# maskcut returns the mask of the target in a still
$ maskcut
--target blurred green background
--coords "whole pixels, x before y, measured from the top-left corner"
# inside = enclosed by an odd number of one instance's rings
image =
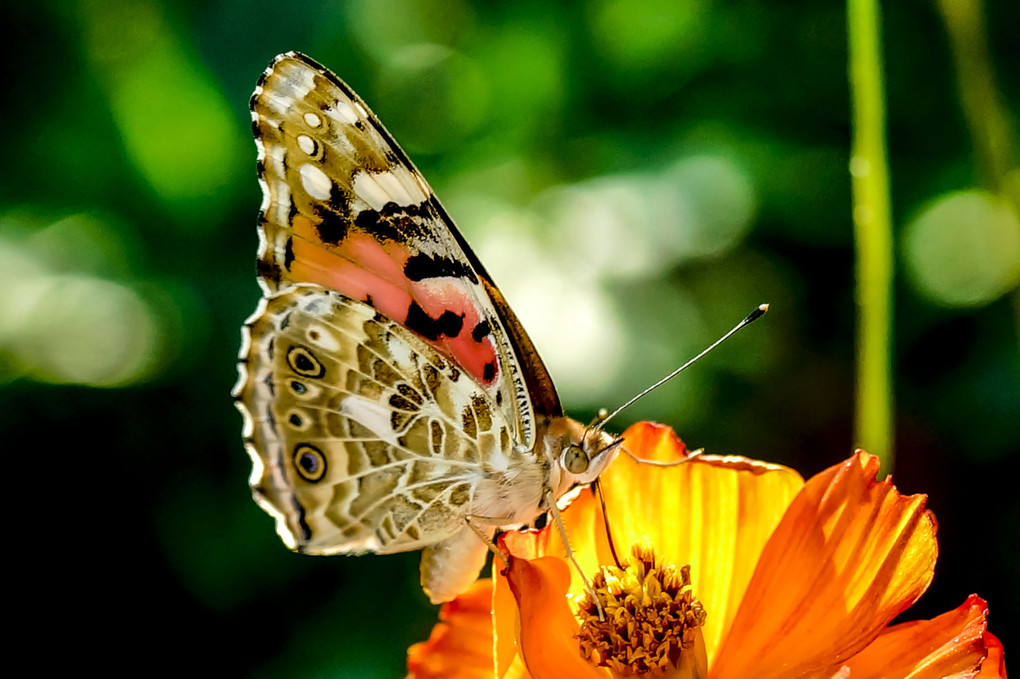
[[[44,646],[39,663],[207,675],[384,677],[402,675],[406,646],[427,636],[436,616],[417,586],[417,555],[315,558],[289,554],[247,492],[248,462],[231,398],[241,324],[259,299],[254,273],[258,192],[247,102],[258,76],[276,53],[296,49],[327,65],[364,97],[424,172],[519,314],[549,365],[570,415],[587,420],[600,406],[615,406],[689,357],[760,302],[773,304],[767,317],[620,419],[668,422],[692,446],[790,464],[807,476],[847,457],[852,447],[855,324],[845,6],[839,2],[680,0],[486,3],[478,0],[82,2],[3,3],[0,17],[8,63],[3,91],[0,202],[0,448],[9,461],[11,589],[31,602],[8,613],[26,642]],[[940,558],[933,587],[905,618],[932,617],[978,593],[990,600],[991,626],[1011,653],[1020,637],[1020,510],[1015,469],[1020,458],[1020,229],[1016,208],[1020,64],[1015,50],[1020,4],[999,0],[978,6],[966,0],[899,0],[884,10],[897,276],[895,294],[896,483],[905,493],[926,492],[940,522]],[[973,12],[987,17],[990,60],[973,41]]]

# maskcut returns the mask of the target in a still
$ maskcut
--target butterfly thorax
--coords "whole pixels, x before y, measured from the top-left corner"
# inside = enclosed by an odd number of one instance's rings
[[[613,451],[603,452],[612,440],[606,434],[586,435],[584,426],[571,418],[560,416],[541,419],[538,423],[535,450],[517,449],[506,458],[507,464],[501,468],[491,468],[478,481],[471,505],[470,514],[476,522],[501,528],[509,528],[531,523],[537,516],[549,510],[551,502],[558,500],[577,486],[589,484],[612,460]],[[582,452],[588,462],[582,473],[576,473],[567,468],[564,453],[571,448],[575,455]]]

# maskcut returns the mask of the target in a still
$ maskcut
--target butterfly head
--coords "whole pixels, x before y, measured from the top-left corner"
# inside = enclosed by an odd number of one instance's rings
[[[615,456],[618,448],[618,443],[601,431],[596,432],[585,428],[578,423],[570,421],[570,433],[566,438],[557,460],[561,479],[560,488],[568,488],[590,484],[603,472]]]

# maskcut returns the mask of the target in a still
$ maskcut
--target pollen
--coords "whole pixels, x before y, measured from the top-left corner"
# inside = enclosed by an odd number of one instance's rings
[[[581,655],[594,664],[608,667],[616,676],[662,676],[680,665],[685,652],[692,653],[698,630],[705,622],[706,613],[701,603],[694,597],[689,564],[679,567],[661,562],[650,547],[636,545],[631,549],[632,559],[620,568],[605,565],[593,578],[594,589],[602,604],[605,613],[602,617],[590,594],[585,594],[579,609],[581,624],[579,636]]]

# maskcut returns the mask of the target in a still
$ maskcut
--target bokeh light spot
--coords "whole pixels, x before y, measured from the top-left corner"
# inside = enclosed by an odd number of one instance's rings
[[[20,365],[29,376],[40,381],[110,387],[135,382],[147,375],[157,355],[157,328],[152,315],[144,301],[130,289],[112,282],[80,275],[42,277],[20,287],[18,293],[25,305],[18,309],[21,323],[9,338],[15,365]]]
[[[682,63],[686,66],[699,59],[703,28],[711,3],[705,2],[677,2],[673,0],[651,0],[638,8],[627,0],[603,0],[592,5],[591,16],[592,29],[599,48],[618,68],[646,75],[649,69]]]
[[[427,43],[450,45],[456,43],[458,36],[470,32],[475,19],[471,4],[455,0],[354,0],[345,7],[352,36],[364,50],[380,61],[385,61],[395,52],[412,45]]]
[[[540,208],[556,226],[549,230],[563,240],[558,246],[571,250],[598,278],[645,277],[662,272],[683,261],[720,255],[738,245],[751,226],[757,202],[753,184],[749,177],[735,162],[721,155],[702,155],[682,159],[661,172],[621,175],[608,175],[552,190],[539,199]]]
[[[20,219],[0,219],[0,287],[5,293],[0,299],[0,380],[24,377],[42,382],[78,384],[102,387],[122,386],[148,380],[163,366],[166,340],[165,324],[144,297],[127,284],[102,278],[89,269],[111,273],[124,268],[124,245],[97,216],[73,215],[31,232]],[[75,251],[82,255],[77,260],[72,256]]]
[[[243,139],[240,126],[206,68],[183,47],[157,5],[142,2],[120,17],[119,7],[93,3],[82,6],[81,16],[90,29],[87,48],[105,86],[113,118],[119,130],[128,157],[158,197],[186,224],[205,229],[216,223],[216,217],[226,206],[221,189],[233,182],[243,162],[248,145]]]
[[[913,286],[923,295],[938,304],[953,307],[968,307],[985,305],[1011,289],[1020,281],[1020,223],[1010,207],[993,195],[982,191],[972,190],[944,195],[932,203],[907,225],[903,235],[903,252],[908,273]]]

